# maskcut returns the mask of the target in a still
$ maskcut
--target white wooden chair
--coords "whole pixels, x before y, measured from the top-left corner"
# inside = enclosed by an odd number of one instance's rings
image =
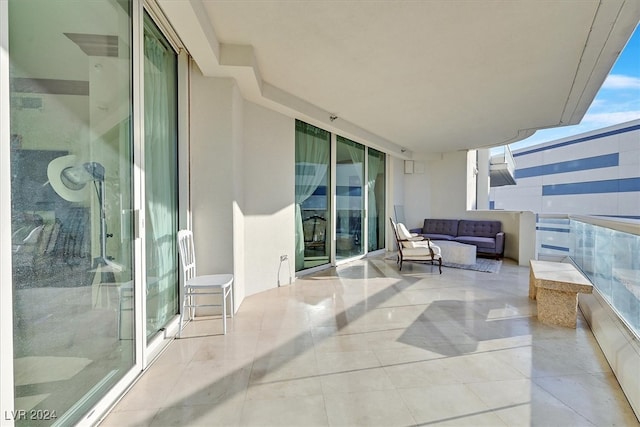
[[[204,275],[198,276],[196,270],[196,263],[193,237],[193,233],[189,230],[180,230],[178,233],[178,242],[183,274],[183,302],[180,314],[178,337],[181,337],[183,327],[184,313],[188,310],[189,319],[196,316],[193,310],[197,307],[203,307],[222,306],[223,333],[226,334],[227,307],[227,298],[230,302],[231,317],[233,317],[234,311],[233,286],[233,274],[220,274]],[[214,303],[197,304],[195,299],[200,297],[211,298],[211,295],[221,295],[221,304]]]

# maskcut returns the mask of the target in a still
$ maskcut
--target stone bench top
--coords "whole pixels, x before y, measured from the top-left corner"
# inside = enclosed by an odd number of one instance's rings
[[[544,261],[534,260],[530,260],[530,265],[531,271],[535,279],[535,286],[547,289],[558,291],[580,293],[592,293],[593,287],[590,281],[571,264],[565,263]]]

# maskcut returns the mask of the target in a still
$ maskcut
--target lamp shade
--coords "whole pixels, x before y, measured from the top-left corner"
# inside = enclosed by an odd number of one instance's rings
[[[71,169],[78,166],[76,155],[66,155],[52,160],[47,167],[47,175],[49,182],[56,193],[66,200],[72,202],[80,202],[87,199],[89,196],[89,187],[85,185],[78,185],[71,189],[63,180],[63,172],[68,169]]]

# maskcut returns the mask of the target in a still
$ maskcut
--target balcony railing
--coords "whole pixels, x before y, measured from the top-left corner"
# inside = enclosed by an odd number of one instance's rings
[[[563,214],[553,215],[555,214],[538,214],[536,218],[536,258],[540,260],[555,261],[559,261],[565,258],[573,256],[573,245],[570,236],[570,222],[569,215]]]
[[[636,336],[640,338],[640,222],[635,220],[571,215],[553,215],[541,214],[537,216],[536,231],[536,253],[538,259],[561,260],[568,257],[588,277],[604,300],[608,303],[621,320]]]
[[[636,336],[640,338],[640,222],[608,219],[603,218],[571,216],[571,235],[574,242],[573,261],[591,281],[602,296],[611,306],[625,324],[633,331]]]

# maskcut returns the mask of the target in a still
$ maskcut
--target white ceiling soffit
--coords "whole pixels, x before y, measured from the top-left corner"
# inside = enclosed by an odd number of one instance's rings
[[[448,1],[257,1],[157,0],[204,75],[236,78],[245,99],[320,125],[389,152],[400,154],[402,148],[423,154],[501,145],[524,139],[538,129],[579,123],[640,19],[640,1],[632,0],[541,1],[537,0]]]

